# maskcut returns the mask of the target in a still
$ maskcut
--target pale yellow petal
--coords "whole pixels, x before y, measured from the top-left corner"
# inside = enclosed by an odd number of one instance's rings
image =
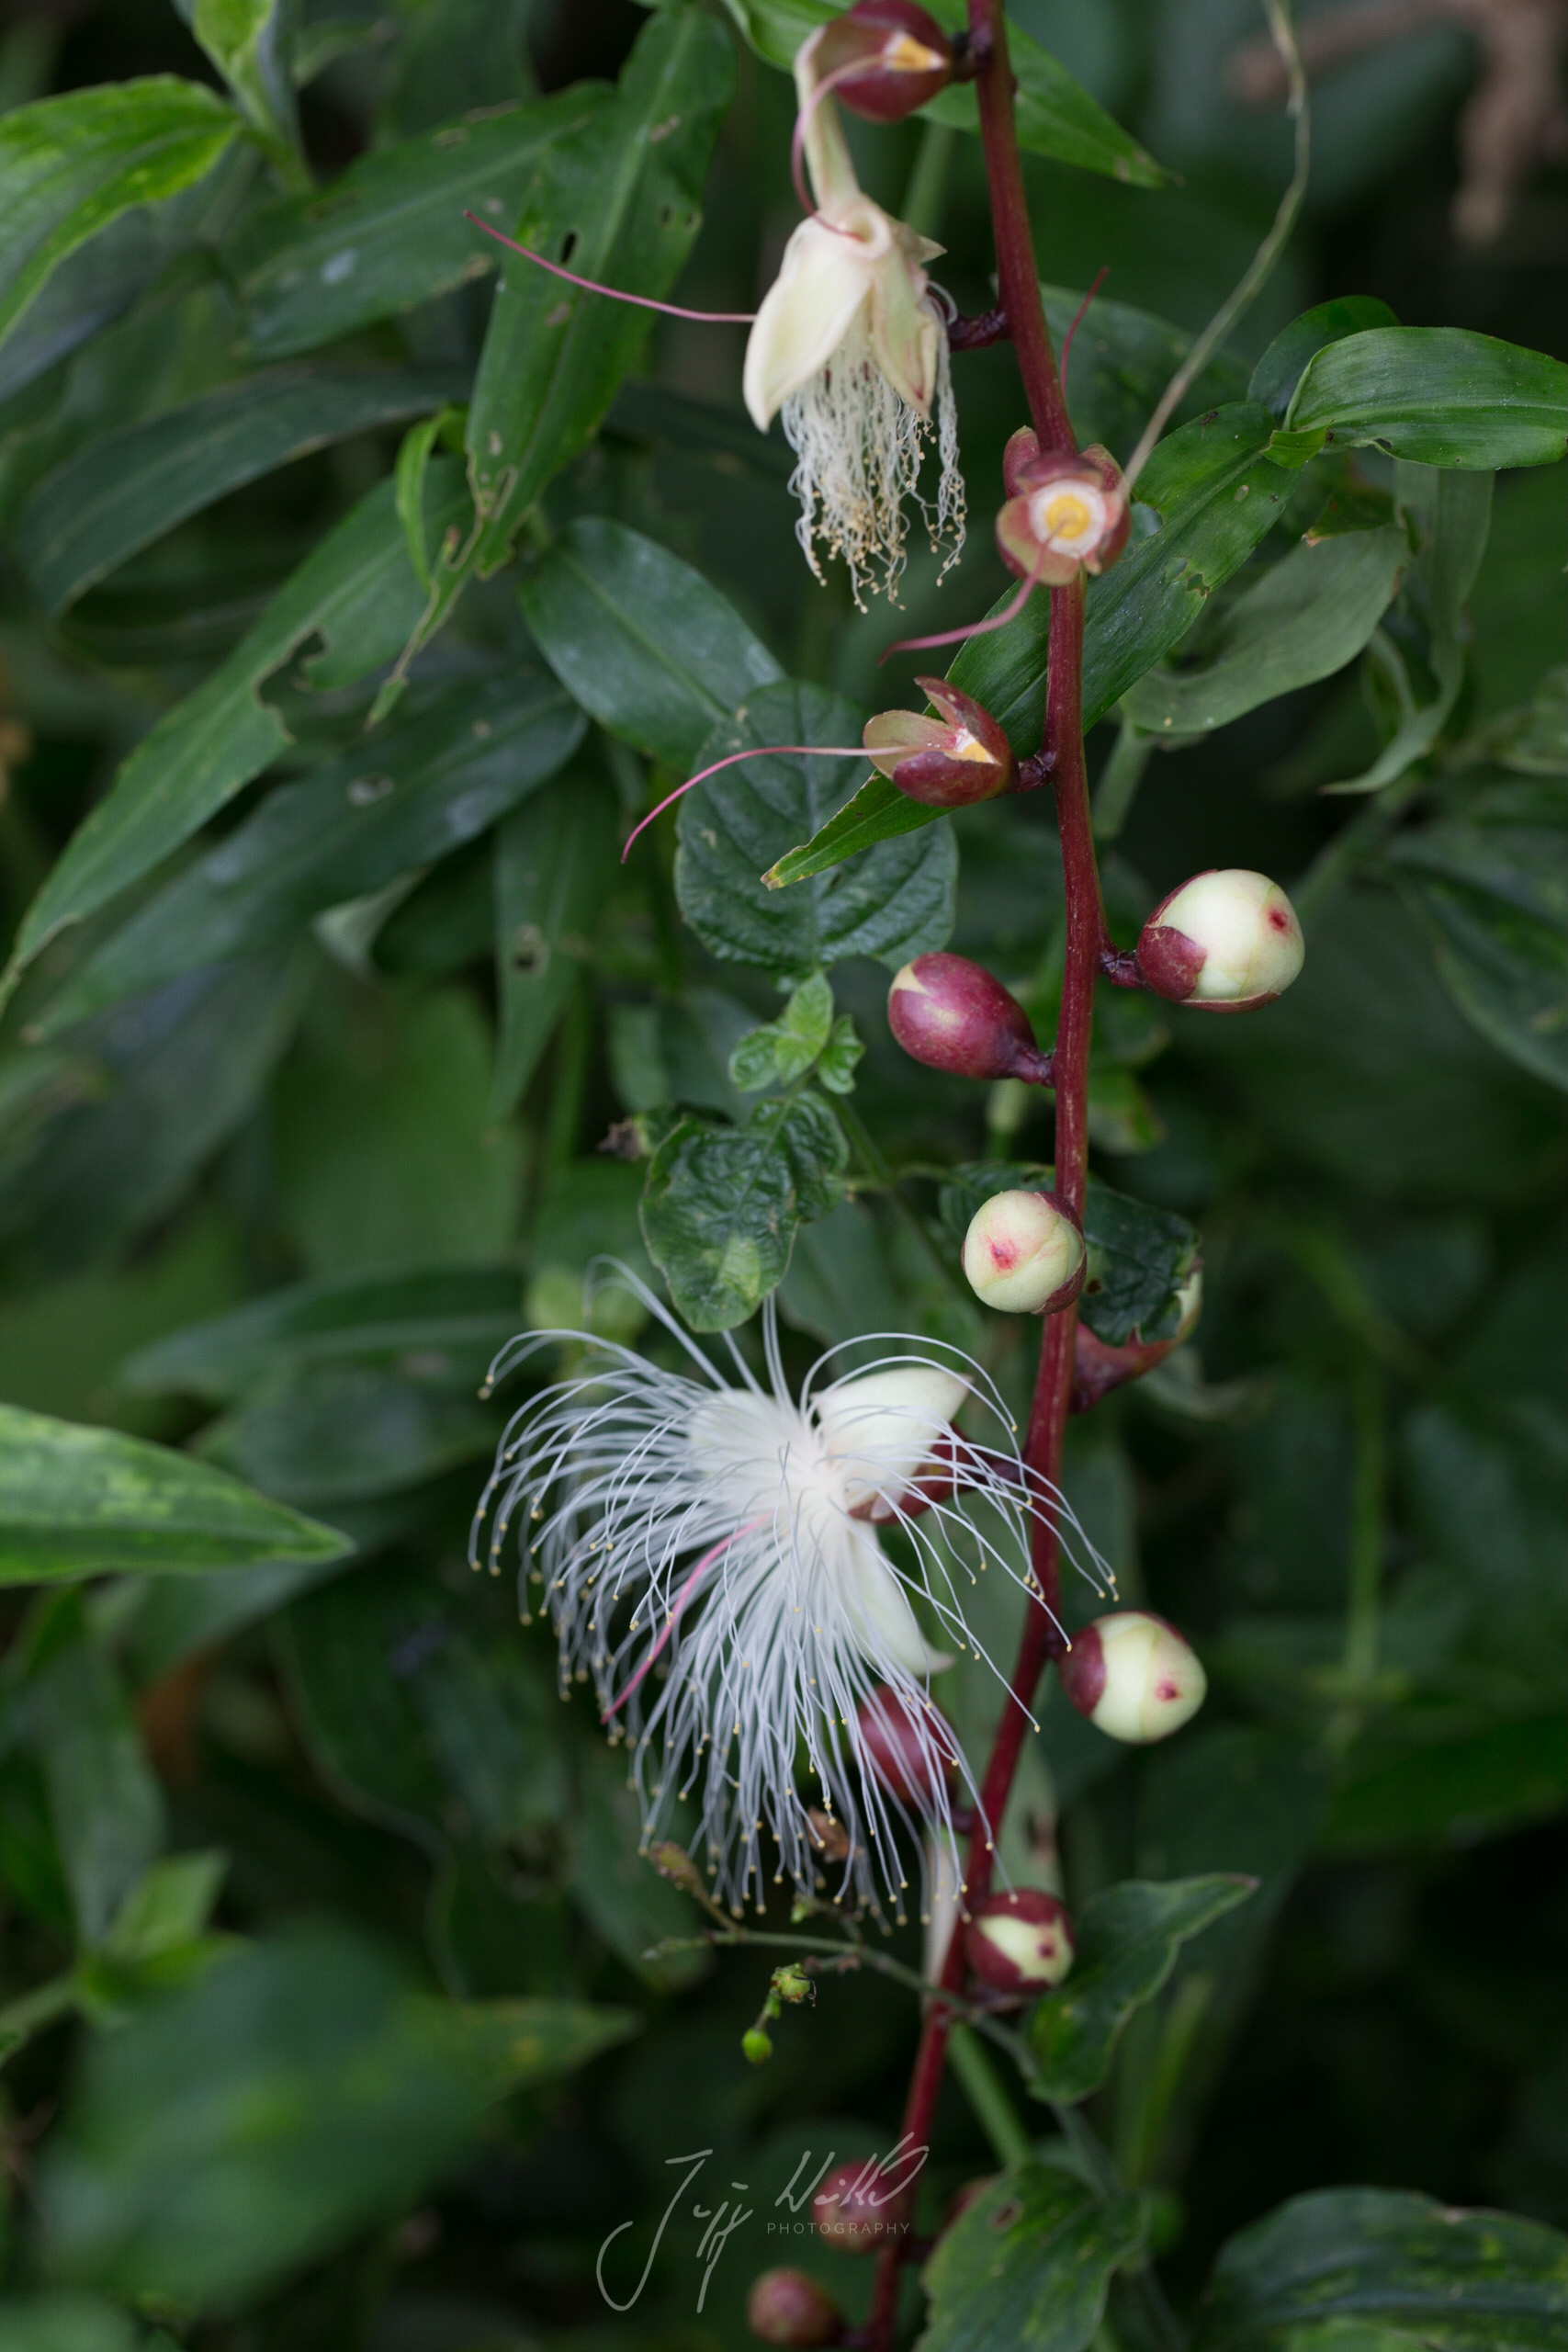
[[[818,373],[838,350],[871,288],[871,273],[859,243],[813,220],[802,221],[790,239],[778,277],[762,303],[749,337],[743,376],[743,392],[748,410],[759,429],[765,431],[783,402]]]

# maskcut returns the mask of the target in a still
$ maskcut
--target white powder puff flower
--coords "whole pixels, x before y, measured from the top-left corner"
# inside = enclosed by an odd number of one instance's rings
[[[562,1685],[591,1679],[612,1738],[626,1740],[647,1842],[668,1832],[677,1801],[694,1800],[706,1864],[721,1900],[762,1902],[770,1875],[809,1894],[823,1887],[827,1854],[816,1807],[846,1833],[826,1842],[844,1853],[831,1896],[904,1916],[898,1828],[957,1865],[951,1785],[954,1743],[928,1692],[950,1649],[985,1656],[964,1616],[964,1595],[983,1570],[1031,1589],[1028,1537],[1036,1516],[1051,1520],[1068,1555],[1104,1589],[1111,1579],[1059,1494],[1021,1464],[1006,1410],[984,1371],[956,1351],[900,1339],[867,1370],[827,1379],[838,1349],[818,1359],[795,1398],[784,1378],[772,1300],[763,1310],[764,1387],[726,1334],[731,1378],[726,1378],[635,1278],[619,1273],[684,1351],[686,1368],[667,1370],[625,1347],[576,1333],[528,1333],[501,1353],[492,1383],[541,1350],[568,1342],[573,1369],[512,1418],[476,1517],[470,1557],[497,1572],[510,1529],[518,1530],[525,1620],[533,1582],[558,1634]],[[919,1754],[897,1793],[873,1772],[858,1711],[880,1689],[908,1720]],[[976,1443],[951,1425],[966,1398],[986,1416],[999,1442]],[[897,1531],[895,1554],[883,1549],[881,1530]]]
[[[948,547],[947,569],[962,548],[965,517],[943,303],[922,266],[943,250],[894,219],[860,189],[832,98],[816,92],[807,43],[795,66],[806,157],[818,211],[796,227],[750,334],[742,382],[748,409],[761,431],[782,411],[784,434],[798,460],[791,483],[803,506],[796,532],[812,571],[821,577],[815,542],[846,560],[857,605],[879,568],[882,585],[892,598],[906,560],[904,501],[919,502],[934,551]],[[918,483],[925,443],[935,434],[941,473],[934,507],[919,496]]]

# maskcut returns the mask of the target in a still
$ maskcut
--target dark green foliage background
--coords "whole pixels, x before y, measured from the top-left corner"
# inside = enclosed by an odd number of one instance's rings
[[[772,894],[760,865],[804,841],[848,797],[847,763],[761,763],[714,781],[615,863],[628,823],[699,761],[784,735],[842,742],[861,712],[908,700],[892,638],[979,616],[1004,576],[988,546],[1005,435],[1021,419],[1004,347],[954,363],[973,523],[956,573],[916,556],[903,609],[854,611],[840,575],[815,586],[792,537],[787,452],[738,405],[741,328],[561,306],[562,288],[494,254],[462,213],[553,240],[580,268],[700,307],[745,311],[760,297],[792,220],[788,89],[716,8],[644,12],[627,0],[302,0],[291,75],[264,44],[234,82],[272,158],[233,143],[206,178],[83,244],[0,351],[0,892],[27,966],[0,1034],[0,1404],[186,1450],[44,1460],[36,1425],[0,1410],[0,2352],[712,2352],[746,2341],[747,2281],[782,2258],[812,2261],[861,2308],[867,2267],[764,2233],[802,2151],[884,2148],[895,2135],[916,2013],[865,1975],[826,1982],[765,2071],[739,2041],[762,1998],[762,1953],[647,1955],[693,1908],[636,1853],[637,1824],[581,1694],[565,1708],[547,1639],[464,1559],[468,1519],[504,1407],[479,1398],[493,1351],[525,1324],[578,1323],[592,1258],[650,1269],[643,1237],[701,1320],[732,1323],[785,1261],[786,1353],[862,1333],[921,1329],[983,1351],[1010,1396],[1026,1394],[1034,1332],[982,1316],[955,1277],[964,1197],[943,1171],[1048,1160],[1048,1115],[916,1069],[893,1048],[883,1005],[889,963],[946,937],[1008,980],[1048,1036],[1059,967],[1060,881],[1043,806],[1006,801]],[[1101,1302],[1087,1311],[1111,1339],[1167,1311],[1168,1274],[1201,1236],[1207,1302],[1198,1340],[1073,1428],[1068,1482],[1125,1594],[1193,1634],[1213,1695],[1168,1749],[1121,1750],[1050,1702],[1010,1819],[1009,1851],[1052,1831],[1100,2003],[1092,2030],[1051,2013],[1035,2030],[1066,2096],[1091,2094],[1122,2188],[1044,2163],[945,2239],[930,2282],[934,2345],[1079,2352],[1116,2265],[1151,2241],[1201,2346],[1305,2351],[1301,2331],[1375,2304],[1410,2343],[1547,2346],[1568,2332],[1568,503],[1562,463],[1483,476],[1260,456],[1290,388],[1248,376],[1289,321],[1331,295],[1376,297],[1407,327],[1459,326],[1567,357],[1568,185],[1540,168],[1492,247],[1460,246],[1449,229],[1457,115],[1476,71],[1458,30],[1437,28],[1373,52],[1318,91],[1316,174],[1301,229],[1145,481],[1152,507],[1225,471],[1242,567],[1185,652],[1251,659],[1240,596],[1334,499],[1341,526],[1424,539],[1387,622],[1415,701],[1436,715],[1393,804],[1322,795],[1370,769],[1401,717],[1386,661],[1318,675],[1184,747],[1156,752],[1120,831],[1106,827],[1107,898],[1120,935],[1190,871],[1312,876],[1300,983],[1266,1013],[1207,1023],[1118,996],[1100,1010],[1093,1099]],[[1034,153],[1027,160],[1054,328],[1103,263],[1110,281],[1077,342],[1074,413],[1120,455],[1269,219],[1288,165],[1280,119],[1223,92],[1226,53],[1257,32],[1246,0],[1015,0],[1013,13],[1180,181],[1138,187]],[[166,0],[0,13],[0,107],[164,73],[218,87],[213,63]],[[868,187],[895,209],[917,198],[965,311],[989,300],[978,146],[918,125],[852,136]],[[683,2209],[619,2317],[600,2298],[594,2255],[633,2219],[606,2275],[624,2301],[688,2150],[712,2149],[697,2200],[740,2178],[757,2217],[726,2248],[697,2312],[700,2230]],[[944,2091],[920,2219],[998,2159],[955,2082]],[[1026,735],[1038,615],[960,669]],[[128,756],[157,785],[157,821],[100,818],[58,862]],[[1346,1650],[1351,1562],[1381,1562],[1376,1652]],[[1152,584],[1163,646],[1202,599]],[[830,1008],[773,984],[837,961]],[[996,1702],[977,1682],[953,1711],[972,1744]],[[1427,2199],[1517,2216],[1451,2227]],[[616,1337],[638,1319],[606,1295],[592,1310]],[[1111,2305],[1118,2343],[1138,2352],[1137,2312]]]

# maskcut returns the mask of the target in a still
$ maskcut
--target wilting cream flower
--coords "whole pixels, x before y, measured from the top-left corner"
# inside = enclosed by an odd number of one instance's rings
[[[837,1350],[818,1360],[795,1397],[785,1379],[771,1300],[761,1322],[768,1385],[760,1384],[728,1334],[728,1379],[639,1283],[621,1273],[688,1361],[679,1371],[583,1333],[528,1333],[502,1352],[492,1380],[565,1340],[574,1351],[570,1375],[527,1400],[508,1426],[475,1521],[471,1558],[497,1571],[510,1529],[518,1528],[525,1618],[532,1582],[558,1636],[562,1683],[592,1679],[610,1736],[627,1740],[647,1841],[671,1833],[679,1804],[692,1798],[715,1891],[735,1906],[784,1877],[807,1894],[822,1886],[828,1854],[818,1822],[824,1811],[844,1832],[834,1897],[903,1911],[903,1858],[929,1839],[957,1871],[950,1786],[954,1743],[930,1699],[929,1681],[958,1651],[985,1655],[964,1615],[964,1593],[986,1569],[1028,1587],[1031,1522],[1045,1518],[1097,1587],[1110,1580],[1060,1495],[1019,1462],[1010,1422],[985,1372],[956,1351],[899,1339],[867,1369],[821,1384]],[[859,1711],[875,1691],[908,1717],[917,1750],[897,1792],[874,1770]],[[957,1434],[952,1419],[967,1398],[995,1427],[993,1446]]]
[[[860,189],[833,99],[816,93],[808,41],[797,58],[795,72],[807,163],[818,211],[797,226],[748,338],[743,392],[754,424],[764,432],[777,413],[798,462],[791,481],[804,509],[796,532],[812,570],[821,577],[815,542],[845,560],[858,605],[875,571],[891,597],[905,564],[905,498],[919,502],[934,550],[948,546],[948,564],[955,560],[964,537],[964,508],[943,304],[922,266],[943,249],[896,220]],[[924,445],[935,433],[941,472],[933,507],[918,488]]]

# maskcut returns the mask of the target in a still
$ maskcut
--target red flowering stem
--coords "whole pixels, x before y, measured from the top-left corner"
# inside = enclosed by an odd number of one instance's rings
[[[1056,1111],[1055,1158],[1056,1195],[1081,1219],[1087,1185],[1089,1066],[1094,989],[1105,933],[1084,761],[1082,729],[1083,582],[1052,591],[1044,739],[1039,764],[1055,788],[1063,858],[1067,922],[1064,987],[1055,1053]],[[1077,450],[1043,307],[1021,168],[1001,0],[968,0],[972,52],[983,61],[976,79],[997,250],[999,303],[1009,320],[1033,426],[1043,450]],[[1061,1573],[1055,1530],[1043,1516],[1034,1524],[1032,1565],[1042,1600],[1029,1608],[1010,1688],[981,1786],[982,1823],[971,1840],[964,1877],[970,1905],[989,1891],[995,1858],[984,1825],[1000,1830],[1042,1669],[1065,1645],[1056,1627]],[[1062,1447],[1074,1382],[1076,1306],[1046,1317],[1024,1459],[1043,1477],[1059,1485]],[[929,2145],[953,2013],[934,2000],[925,2020],[903,2115],[908,2145]],[[881,2251],[870,2319],[863,2339],[869,2352],[893,2352],[903,2242],[896,2237]],[[964,1987],[963,1937],[953,1935],[939,1982],[954,1995]]]

